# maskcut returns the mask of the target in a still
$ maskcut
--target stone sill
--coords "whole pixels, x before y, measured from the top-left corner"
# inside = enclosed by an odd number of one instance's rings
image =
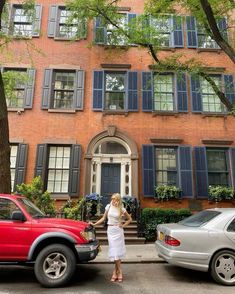
[[[164,111],[161,112],[153,111],[152,114],[153,117],[158,116],[171,116],[178,117],[179,115],[179,113],[177,112],[162,112]]]
[[[109,110],[105,110],[102,112],[103,116],[108,115],[121,115],[128,116],[128,112],[126,111],[117,111],[113,110],[115,111]]]
[[[77,112],[75,110],[71,110],[59,109],[48,109],[48,112],[55,113],[72,113],[72,114]]]

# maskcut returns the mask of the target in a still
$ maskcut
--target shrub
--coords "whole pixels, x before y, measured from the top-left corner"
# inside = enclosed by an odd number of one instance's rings
[[[156,193],[155,198],[156,200],[167,201],[171,199],[179,199],[181,193],[181,189],[175,186],[171,185],[160,185],[155,188]]]
[[[178,210],[172,209],[150,208],[146,208],[142,210],[141,220],[141,224],[144,229],[144,234],[147,241],[154,241],[156,236],[156,227],[158,224],[165,223],[177,222],[191,215],[192,214],[190,210],[188,209],[180,209]]]
[[[63,205],[60,211],[64,216],[65,218],[70,219],[79,220],[83,220],[84,218],[84,211],[86,208],[86,199],[83,197],[77,201],[73,201],[69,200]]]
[[[235,190],[233,188],[224,186],[219,186],[219,185],[217,186],[209,186],[208,192],[209,194],[209,200],[211,200],[217,202],[221,201],[222,200],[231,200],[235,199]]]
[[[38,176],[33,179],[31,183],[27,184],[22,183],[21,185],[17,185],[16,189],[17,193],[26,197],[30,200],[43,212],[47,215],[54,216],[56,213],[55,202],[51,197],[50,193],[47,191],[43,192],[43,183],[40,176]]]

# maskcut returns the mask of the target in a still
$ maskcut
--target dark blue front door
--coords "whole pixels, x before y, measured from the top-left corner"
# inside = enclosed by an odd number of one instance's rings
[[[103,163],[101,169],[101,195],[103,196],[102,201],[102,210],[103,212],[105,207],[110,201],[111,195],[114,193],[120,193],[120,164],[115,164]]]

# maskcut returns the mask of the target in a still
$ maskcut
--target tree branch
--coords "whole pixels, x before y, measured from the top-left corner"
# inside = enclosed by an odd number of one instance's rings
[[[209,26],[214,39],[225,53],[226,53],[233,62],[234,64],[235,62],[235,52],[233,49],[223,37],[220,32],[217,25],[212,8],[208,0],[200,0],[201,5],[207,19],[208,23]]]

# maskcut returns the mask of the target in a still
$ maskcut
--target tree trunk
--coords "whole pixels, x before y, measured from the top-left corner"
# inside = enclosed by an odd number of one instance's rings
[[[9,134],[8,117],[6,101],[3,82],[2,75],[0,71],[0,193],[11,193],[11,183],[10,162],[10,153]]]

